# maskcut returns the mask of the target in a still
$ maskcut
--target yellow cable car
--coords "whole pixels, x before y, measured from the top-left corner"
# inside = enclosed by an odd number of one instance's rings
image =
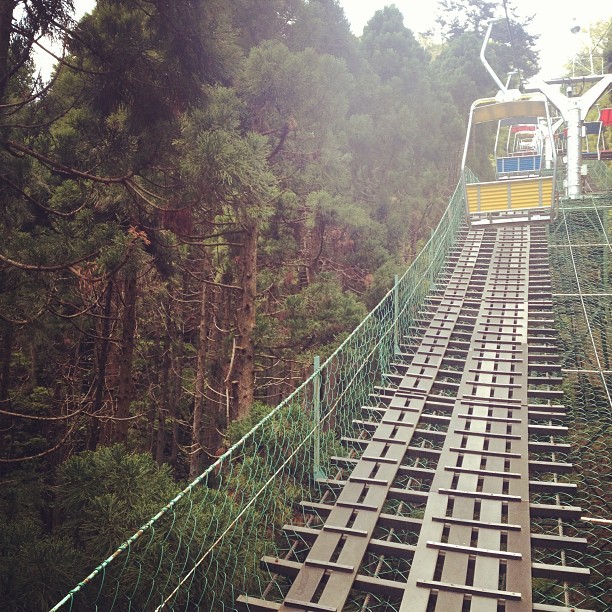
[[[522,95],[516,90],[506,90],[496,97],[476,100],[471,106],[462,164],[462,175],[469,225],[480,225],[494,223],[549,221],[554,218],[556,194],[555,190],[556,154],[546,98],[537,94]],[[480,183],[466,165],[471,134],[478,125],[498,122],[493,156],[495,180]],[[500,146],[500,137],[508,140],[505,148]]]

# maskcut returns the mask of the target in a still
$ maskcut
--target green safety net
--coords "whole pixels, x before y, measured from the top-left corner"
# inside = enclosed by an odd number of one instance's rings
[[[609,164],[601,160],[588,160],[587,165],[588,171],[586,181],[591,190],[592,191],[603,192],[612,191],[612,169]]]
[[[574,463],[575,471],[559,479],[578,484],[577,493],[573,498],[559,501],[582,507],[582,519],[579,523],[566,525],[550,520],[546,526],[551,533],[588,538],[587,552],[568,552],[564,558],[557,552],[557,561],[589,568],[592,573],[588,585],[572,586],[539,580],[534,583],[534,602],[598,610],[612,610],[612,583],[610,571],[612,564],[612,540],[611,481],[612,449],[610,443],[610,429],[612,422],[612,231],[612,195],[608,193],[579,200],[561,199],[557,221],[550,227],[549,238],[550,265],[556,322],[560,335],[565,398],[569,417],[564,424],[568,426],[568,441],[573,446],[569,457],[560,459]],[[590,165],[589,174],[594,177],[593,167],[597,168],[597,184],[600,189],[612,189],[612,172],[603,162]]]
[[[376,308],[322,365],[315,362],[312,376],[243,437],[71,591],[51,610],[232,610],[239,595],[278,600],[286,593],[287,583],[260,569],[261,557],[299,556],[304,543],[281,535],[285,523],[304,524],[304,516],[299,509],[300,500],[320,501],[326,495],[317,485],[317,477],[335,477],[330,457],[347,455],[339,442],[342,436],[356,437],[353,421],[378,385],[384,385],[400,342],[410,334],[410,328],[444,268],[446,255],[455,242],[466,215],[462,189],[458,186],[435,232],[415,261]],[[611,519],[606,499],[610,483],[610,451],[607,444],[611,414],[612,375],[607,330],[612,334],[610,274],[612,215],[612,199],[589,198],[580,203],[562,202],[556,223],[550,228],[553,289],[564,358],[566,402],[570,407],[569,437],[573,447],[571,460],[578,467],[572,474],[558,477],[579,483],[578,498],[571,502],[583,507],[585,520],[577,524],[541,521],[533,528],[556,534],[588,536],[588,552],[551,552],[561,558],[541,558],[542,562],[561,563],[591,568],[593,580],[587,585],[579,586],[534,580],[534,602],[603,610],[611,606],[606,570],[610,567]],[[374,595],[357,595],[346,610],[398,610],[399,604]],[[407,573],[409,567],[390,567],[382,556],[370,555],[362,570],[381,577]],[[397,512],[410,512],[411,508],[396,508]]]
[[[339,443],[341,436],[352,434],[352,421],[376,384],[383,384],[400,339],[405,337],[420,307],[432,289],[465,216],[462,190],[458,187],[431,238],[410,267],[381,302],[329,358],[296,390],[95,569],[51,610],[169,610],[173,609],[232,610],[240,594],[264,595],[271,576],[259,568],[262,555],[281,555],[285,544],[279,541],[282,525],[292,521],[299,500],[320,499],[315,479],[330,472],[330,456],[345,454]]]

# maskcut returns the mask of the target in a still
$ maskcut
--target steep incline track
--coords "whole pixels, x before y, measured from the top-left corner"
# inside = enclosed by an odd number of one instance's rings
[[[343,610],[351,600],[351,609],[399,609],[403,612],[465,610],[483,611],[564,610],[558,607],[532,605],[532,578],[571,582],[588,580],[588,570],[561,564],[536,563],[531,557],[535,550],[585,547],[586,539],[564,537],[563,520],[580,517],[580,509],[560,503],[576,486],[557,481],[556,475],[567,472],[572,466],[557,459],[570,448],[556,441],[567,429],[558,423],[563,419],[560,367],[553,316],[545,226],[509,225],[466,230],[451,255],[439,290],[430,296],[388,379],[390,386],[377,388],[361,420],[355,421],[355,436],[343,440],[351,450],[348,458],[336,458],[338,476],[320,482],[327,491],[324,502],[302,502],[306,522],[284,528],[297,543],[288,559],[265,557],[261,563],[273,573],[291,579],[282,603],[244,597],[239,601],[241,610]],[[540,521],[554,521],[558,529],[531,531]]]

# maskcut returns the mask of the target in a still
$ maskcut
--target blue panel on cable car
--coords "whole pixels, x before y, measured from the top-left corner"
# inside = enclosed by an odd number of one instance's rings
[[[533,156],[509,157],[497,158],[497,172],[501,174],[523,172],[539,172],[541,165],[541,155],[537,155]]]

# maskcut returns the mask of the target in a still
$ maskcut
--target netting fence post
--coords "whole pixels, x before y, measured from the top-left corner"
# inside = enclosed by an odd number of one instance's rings
[[[400,351],[399,344],[399,312],[400,308],[399,301],[399,278],[398,274],[394,274],[394,321],[393,325],[394,329],[394,354],[398,355]]]
[[[313,475],[315,480],[324,477],[321,469],[320,448],[321,418],[321,384],[320,357],[316,355],[313,362],[314,377],[313,380],[313,397],[314,429],[314,436],[313,441],[314,445],[313,460]]]

